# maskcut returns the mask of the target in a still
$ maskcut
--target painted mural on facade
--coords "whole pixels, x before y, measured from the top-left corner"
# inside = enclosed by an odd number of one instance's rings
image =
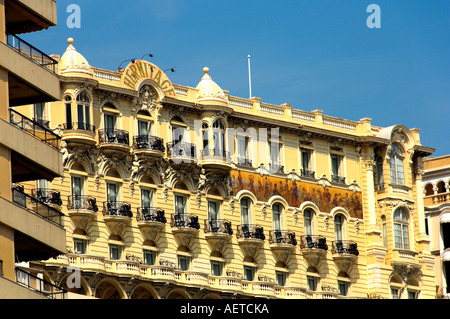
[[[323,187],[319,185],[270,176],[262,176],[258,174],[233,170],[231,174],[233,193],[235,195],[242,190],[247,190],[253,193],[259,201],[267,202],[272,196],[278,195],[282,197],[293,207],[299,207],[303,202],[308,201],[312,202],[323,212],[330,213],[333,208],[338,207],[342,207],[353,217],[363,219],[362,208],[362,197],[360,192],[353,193],[352,191],[339,189],[331,187]]]

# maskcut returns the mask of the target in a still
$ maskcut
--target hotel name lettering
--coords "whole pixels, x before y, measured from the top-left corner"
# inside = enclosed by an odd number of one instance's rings
[[[150,79],[156,82],[160,86],[163,91],[165,95],[175,95],[175,91],[170,81],[166,75],[157,67],[146,61],[139,60],[134,63],[132,63],[128,66],[124,72],[123,77],[123,84],[129,88],[136,89],[136,84],[145,79]]]

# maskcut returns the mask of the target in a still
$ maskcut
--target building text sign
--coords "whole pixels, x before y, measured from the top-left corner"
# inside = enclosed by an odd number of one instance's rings
[[[133,89],[137,89],[136,85],[142,81],[146,79],[150,79],[156,82],[161,88],[165,95],[174,96],[175,92],[171,82],[163,71],[154,65],[149,62],[142,60],[138,60],[133,63],[130,63],[124,71],[122,78],[122,82],[124,86]]]

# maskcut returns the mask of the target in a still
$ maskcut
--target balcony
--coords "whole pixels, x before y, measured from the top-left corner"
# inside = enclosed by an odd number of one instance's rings
[[[253,167],[253,163],[252,160],[245,157],[238,157],[237,160],[237,165],[238,165],[251,168]]]
[[[333,258],[339,269],[348,273],[349,270],[352,265],[357,259],[359,252],[357,248],[357,243],[353,241],[341,240],[343,241],[338,241],[332,242],[332,250]]]
[[[337,184],[341,184],[345,185],[346,183],[346,178],[342,176],[336,175],[331,175],[331,182]]]
[[[99,140],[100,147],[105,150],[118,151],[127,152],[130,150],[129,139],[129,134],[126,130],[112,129],[102,129],[98,130]]]
[[[314,235],[304,235],[300,237],[300,248],[303,256],[310,266],[317,267],[320,261],[325,258],[328,249],[328,245],[326,243],[326,238],[322,236]]]
[[[224,150],[220,150],[205,148],[202,153],[202,165],[209,168],[214,168],[231,169],[231,166],[232,160],[229,152]]]
[[[250,224],[237,225],[237,235],[238,243],[246,256],[255,257],[258,249],[264,245],[265,238],[264,231],[263,227],[258,225]]]
[[[136,154],[144,154],[156,156],[160,157],[164,156],[165,150],[163,139],[155,136],[147,135],[139,135],[133,137],[133,149]]]
[[[315,179],[315,171],[304,169],[300,169],[300,176],[303,177],[308,178]]]
[[[0,42],[0,65],[8,71],[9,106],[15,106],[54,101],[60,99],[60,89],[58,76],[55,72],[58,62],[23,40],[14,35],[7,34],[6,43]]]
[[[32,32],[46,29],[57,24],[57,5],[55,0],[38,0],[40,1],[32,0],[17,0],[15,1],[5,1],[5,10],[7,13],[5,19],[6,31],[14,34]]]
[[[274,230],[269,232],[269,239],[270,247],[277,261],[287,262],[288,257],[290,253],[294,251],[297,244],[297,241],[295,237],[295,233],[291,231]]]
[[[131,210],[131,206],[128,202],[114,201],[105,201],[103,207],[103,219],[106,224],[112,235],[117,235],[122,236],[125,228],[131,221],[133,215]]]
[[[424,199],[424,205],[427,206],[439,205],[441,204],[450,202],[450,192],[443,192],[445,193],[441,193],[425,196]]]
[[[196,147],[193,143],[179,142],[168,142],[167,145],[167,156],[173,161],[177,163],[193,163],[196,159]]]
[[[233,233],[231,221],[220,219],[213,220],[209,219],[204,221],[204,226],[205,238],[213,251],[218,251],[223,253],[224,248],[226,244],[230,242]]]
[[[44,203],[54,208],[60,207],[62,204],[61,196],[59,191],[54,190],[50,189],[39,188],[35,189],[31,189],[31,195],[39,200],[39,201]]]
[[[188,214],[171,214],[171,222],[170,224],[172,228],[172,232],[180,245],[183,245],[189,247],[191,240],[194,236],[198,234],[200,227],[197,216]]]
[[[30,211],[59,226],[63,228],[63,214],[59,211],[50,206],[36,198],[29,195],[25,193],[18,187],[14,187],[12,190],[12,198],[13,202],[20,205]]]
[[[18,112],[12,109],[9,109],[10,115],[10,123],[17,127],[23,131],[35,137],[56,149],[59,149],[60,141],[60,137],[54,133],[49,129],[45,126],[38,122],[32,120]]]
[[[27,270],[16,268],[15,271],[16,282],[20,285],[24,287],[49,299],[65,299],[67,295],[67,291],[60,287],[56,286],[51,283],[44,280],[31,273]]]
[[[67,204],[68,214],[74,223],[76,227],[82,229],[86,231],[89,222],[93,220],[97,217],[98,207],[96,203],[96,198],[88,196],[82,195],[72,195],[68,197],[68,202]]]
[[[273,173],[284,173],[284,165],[278,164],[269,163],[269,171],[271,171]]]
[[[82,143],[90,145],[94,145],[96,143],[95,134],[96,130],[95,126],[90,124],[79,122],[74,122],[70,123],[63,123],[64,131],[62,140],[68,142],[73,142]]]
[[[158,234],[165,226],[167,220],[166,219],[164,210],[158,208],[152,207],[138,207],[136,218],[138,223],[138,227],[146,240],[150,240],[155,241]]]

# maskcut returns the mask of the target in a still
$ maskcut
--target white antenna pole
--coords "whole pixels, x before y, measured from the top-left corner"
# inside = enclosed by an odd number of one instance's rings
[[[249,98],[253,97],[252,96],[251,83],[251,77],[250,62],[250,55],[248,55],[248,64],[249,80]]]

